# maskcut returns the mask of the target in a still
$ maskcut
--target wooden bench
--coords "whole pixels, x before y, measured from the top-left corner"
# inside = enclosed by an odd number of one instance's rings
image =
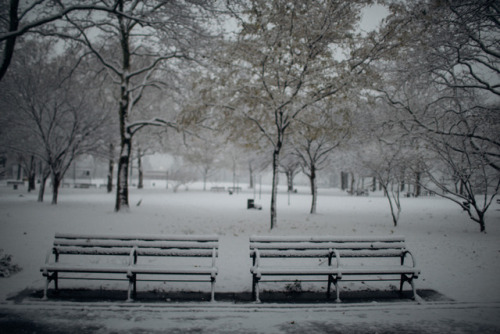
[[[19,187],[17,186],[24,186],[25,184],[25,182],[21,180],[9,180],[8,182],[7,180],[7,185],[12,185],[14,190],[15,190]]]
[[[404,237],[400,236],[372,237],[351,237],[319,236],[315,237],[299,236],[251,236],[250,241],[250,256],[253,260],[253,264],[250,270],[253,278],[252,283],[252,294],[255,301],[260,301],[259,294],[259,282],[269,282],[296,281],[298,277],[309,277],[300,281],[317,282],[327,282],[327,296],[330,296],[331,284],[335,284],[336,294],[336,301],[340,301],[339,281],[400,281],[400,292],[405,281],[411,284],[414,299],[418,298],[413,280],[418,277],[420,270],[416,268],[415,258],[406,247]],[[411,264],[405,264],[406,257],[411,257]],[[267,260],[272,258],[280,260]]]
[[[95,184],[89,183],[85,183],[79,182],[81,183],[75,183],[73,184],[74,188],[86,189],[93,188],[97,188],[97,185]]]
[[[214,192],[225,192],[225,187],[223,186],[213,186],[212,188],[211,186],[211,191]]]
[[[58,290],[58,279],[108,280],[129,280],[127,301],[132,301],[136,294],[136,281],[164,281],[211,282],[211,300],[214,301],[215,293],[215,282],[218,270],[215,264],[218,253],[218,235],[102,235],[70,234],[56,233],[52,247],[47,255],[45,264],[41,267],[41,271],[46,280],[43,299],[47,299],[47,292],[50,282],[54,281],[55,289]],[[208,279],[194,279],[190,276],[208,276]],[[199,258],[210,258],[203,261]]]

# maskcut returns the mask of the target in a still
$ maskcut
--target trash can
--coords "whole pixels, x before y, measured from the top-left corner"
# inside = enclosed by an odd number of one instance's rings
[[[251,209],[254,208],[254,199],[248,199],[247,202],[247,209]]]

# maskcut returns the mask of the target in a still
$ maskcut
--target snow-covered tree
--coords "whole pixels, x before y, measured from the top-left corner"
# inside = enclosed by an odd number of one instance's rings
[[[118,1],[114,1],[114,5],[110,5],[101,0],[26,0],[22,1],[16,0],[4,0],[0,4],[0,81],[4,77],[11,63],[16,46],[17,39],[22,36],[39,28],[50,23],[60,21],[67,15],[75,12],[79,15],[86,16],[91,12],[110,13],[127,16],[127,14],[118,12]]]
[[[128,198],[128,176],[133,137],[137,132],[147,126],[176,126],[164,117],[170,110],[156,110],[155,117],[144,119],[138,111],[146,91],[153,88],[164,88],[174,85],[172,71],[180,61],[196,58],[195,52],[209,37],[213,27],[208,27],[210,13],[213,8],[213,1],[190,0],[186,1],[147,1],[118,0],[98,3],[105,8],[98,12],[93,11],[86,15],[75,13],[65,14],[66,25],[60,24],[52,26],[48,33],[78,41],[86,46],[89,51],[100,61],[118,88],[118,114],[120,134],[120,151],[118,163],[115,210],[129,207]]]
[[[361,11],[371,1],[276,1],[251,0],[242,10],[243,14],[239,18],[240,28],[235,41],[228,41],[228,49],[224,54],[224,64],[227,68],[228,76],[223,79],[229,96],[223,102],[231,116],[245,120],[246,131],[259,132],[267,141],[272,153],[273,178],[271,202],[271,230],[277,226],[277,212],[276,207],[279,164],[286,136],[292,124],[313,105],[330,96],[337,94],[352,82],[354,77],[365,73],[364,69],[374,48],[364,47],[357,52],[361,37],[355,34],[356,26],[360,19]]]
[[[72,161],[79,155],[95,151],[102,145],[101,141],[107,121],[108,114],[91,102],[97,101],[98,91],[89,84],[87,69],[75,67],[81,57],[79,49],[68,49],[66,53],[58,54],[53,43],[42,43],[28,42],[11,65],[13,69],[2,82],[0,101],[4,128],[4,139],[9,149],[27,156],[33,156],[43,161],[46,167],[41,178],[43,183],[40,188],[40,199],[43,199],[44,183],[49,171],[52,182],[52,203],[57,204],[59,186]]]
[[[317,207],[317,173],[328,165],[330,156],[333,150],[339,147],[342,143],[346,142],[351,132],[351,121],[348,109],[337,104],[331,103],[322,103],[311,107],[314,111],[309,115],[305,114],[306,118],[301,116],[293,126],[291,137],[291,141],[294,148],[294,153],[299,159],[303,173],[309,178],[312,198],[310,213],[312,214],[316,213]]]
[[[425,168],[425,176],[443,191],[437,193],[459,204],[479,226],[481,231],[485,230],[484,214],[498,193],[500,178],[500,122],[498,105],[500,101],[500,46],[496,37],[500,32],[498,21],[498,7],[493,1],[425,1],[400,3],[388,19],[388,27],[397,32],[392,40],[399,43],[397,58],[386,60],[379,69],[384,72],[383,84],[377,87],[393,112],[394,124],[403,128],[411,137],[418,137],[433,154],[434,163],[427,159],[418,168]],[[455,185],[458,181],[461,185],[456,192]],[[421,173],[421,169],[414,172]]]

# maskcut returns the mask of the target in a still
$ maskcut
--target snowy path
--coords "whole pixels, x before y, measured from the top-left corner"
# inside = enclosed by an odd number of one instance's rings
[[[500,323],[498,319],[500,312],[500,303],[448,303],[404,304],[396,303],[385,305],[370,303],[354,305],[320,305],[314,304],[295,306],[279,304],[265,305],[222,303],[182,303],[174,305],[160,304],[155,305],[116,303],[71,303],[31,302],[20,305],[10,304],[0,305],[0,329],[7,332],[63,333],[68,332],[91,333],[135,333],[139,332],[158,333],[162,332],[175,333],[365,333],[476,333],[488,334],[500,332]]]

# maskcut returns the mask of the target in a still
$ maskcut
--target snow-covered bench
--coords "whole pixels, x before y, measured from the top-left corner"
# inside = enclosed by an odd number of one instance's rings
[[[132,297],[136,295],[136,281],[179,281],[196,282],[207,281],[211,282],[211,300],[214,301],[215,289],[215,282],[218,271],[215,261],[218,255],[218,236],[214,235],[105,235],[70,234],[56,233],[53,244],[47,255],[45,264],[41,268],[41,272],[46,278],[46,282],[43,299],[47,299],[47,292],[50,282],[54,281],[56,291],[59,279],[108,280],[129,280],[127,301],[132,301]],[[208,276],[208,279],[195,279],[191,276]],[[204,260],[199,258],[209,258]]]
[[[420,271],[416,266],[415,258],[405,246],[405,240],[403,236],[356,237],[340,236],[318,236],[314,237],[300,236],[251,236],[250,241],[250,256],[253,260],[253,265],[250,270],[253,278],[252,294],[255,301],[259,301],[259,282],[296,281],[298,277],[307,282],[323,281],[327,282],[327,293],[329,297],[332,283],[335,285],[337,301],[340,301],[339,281],[391,281],[396,280],[400,282],[400,292],[405,281],[412,285],[413,299],[418,298],[413,280],[418,277]],[[411,263],[405,263],[406,256],[411,258]],[[270,259],[279,257],[279,261]]]

